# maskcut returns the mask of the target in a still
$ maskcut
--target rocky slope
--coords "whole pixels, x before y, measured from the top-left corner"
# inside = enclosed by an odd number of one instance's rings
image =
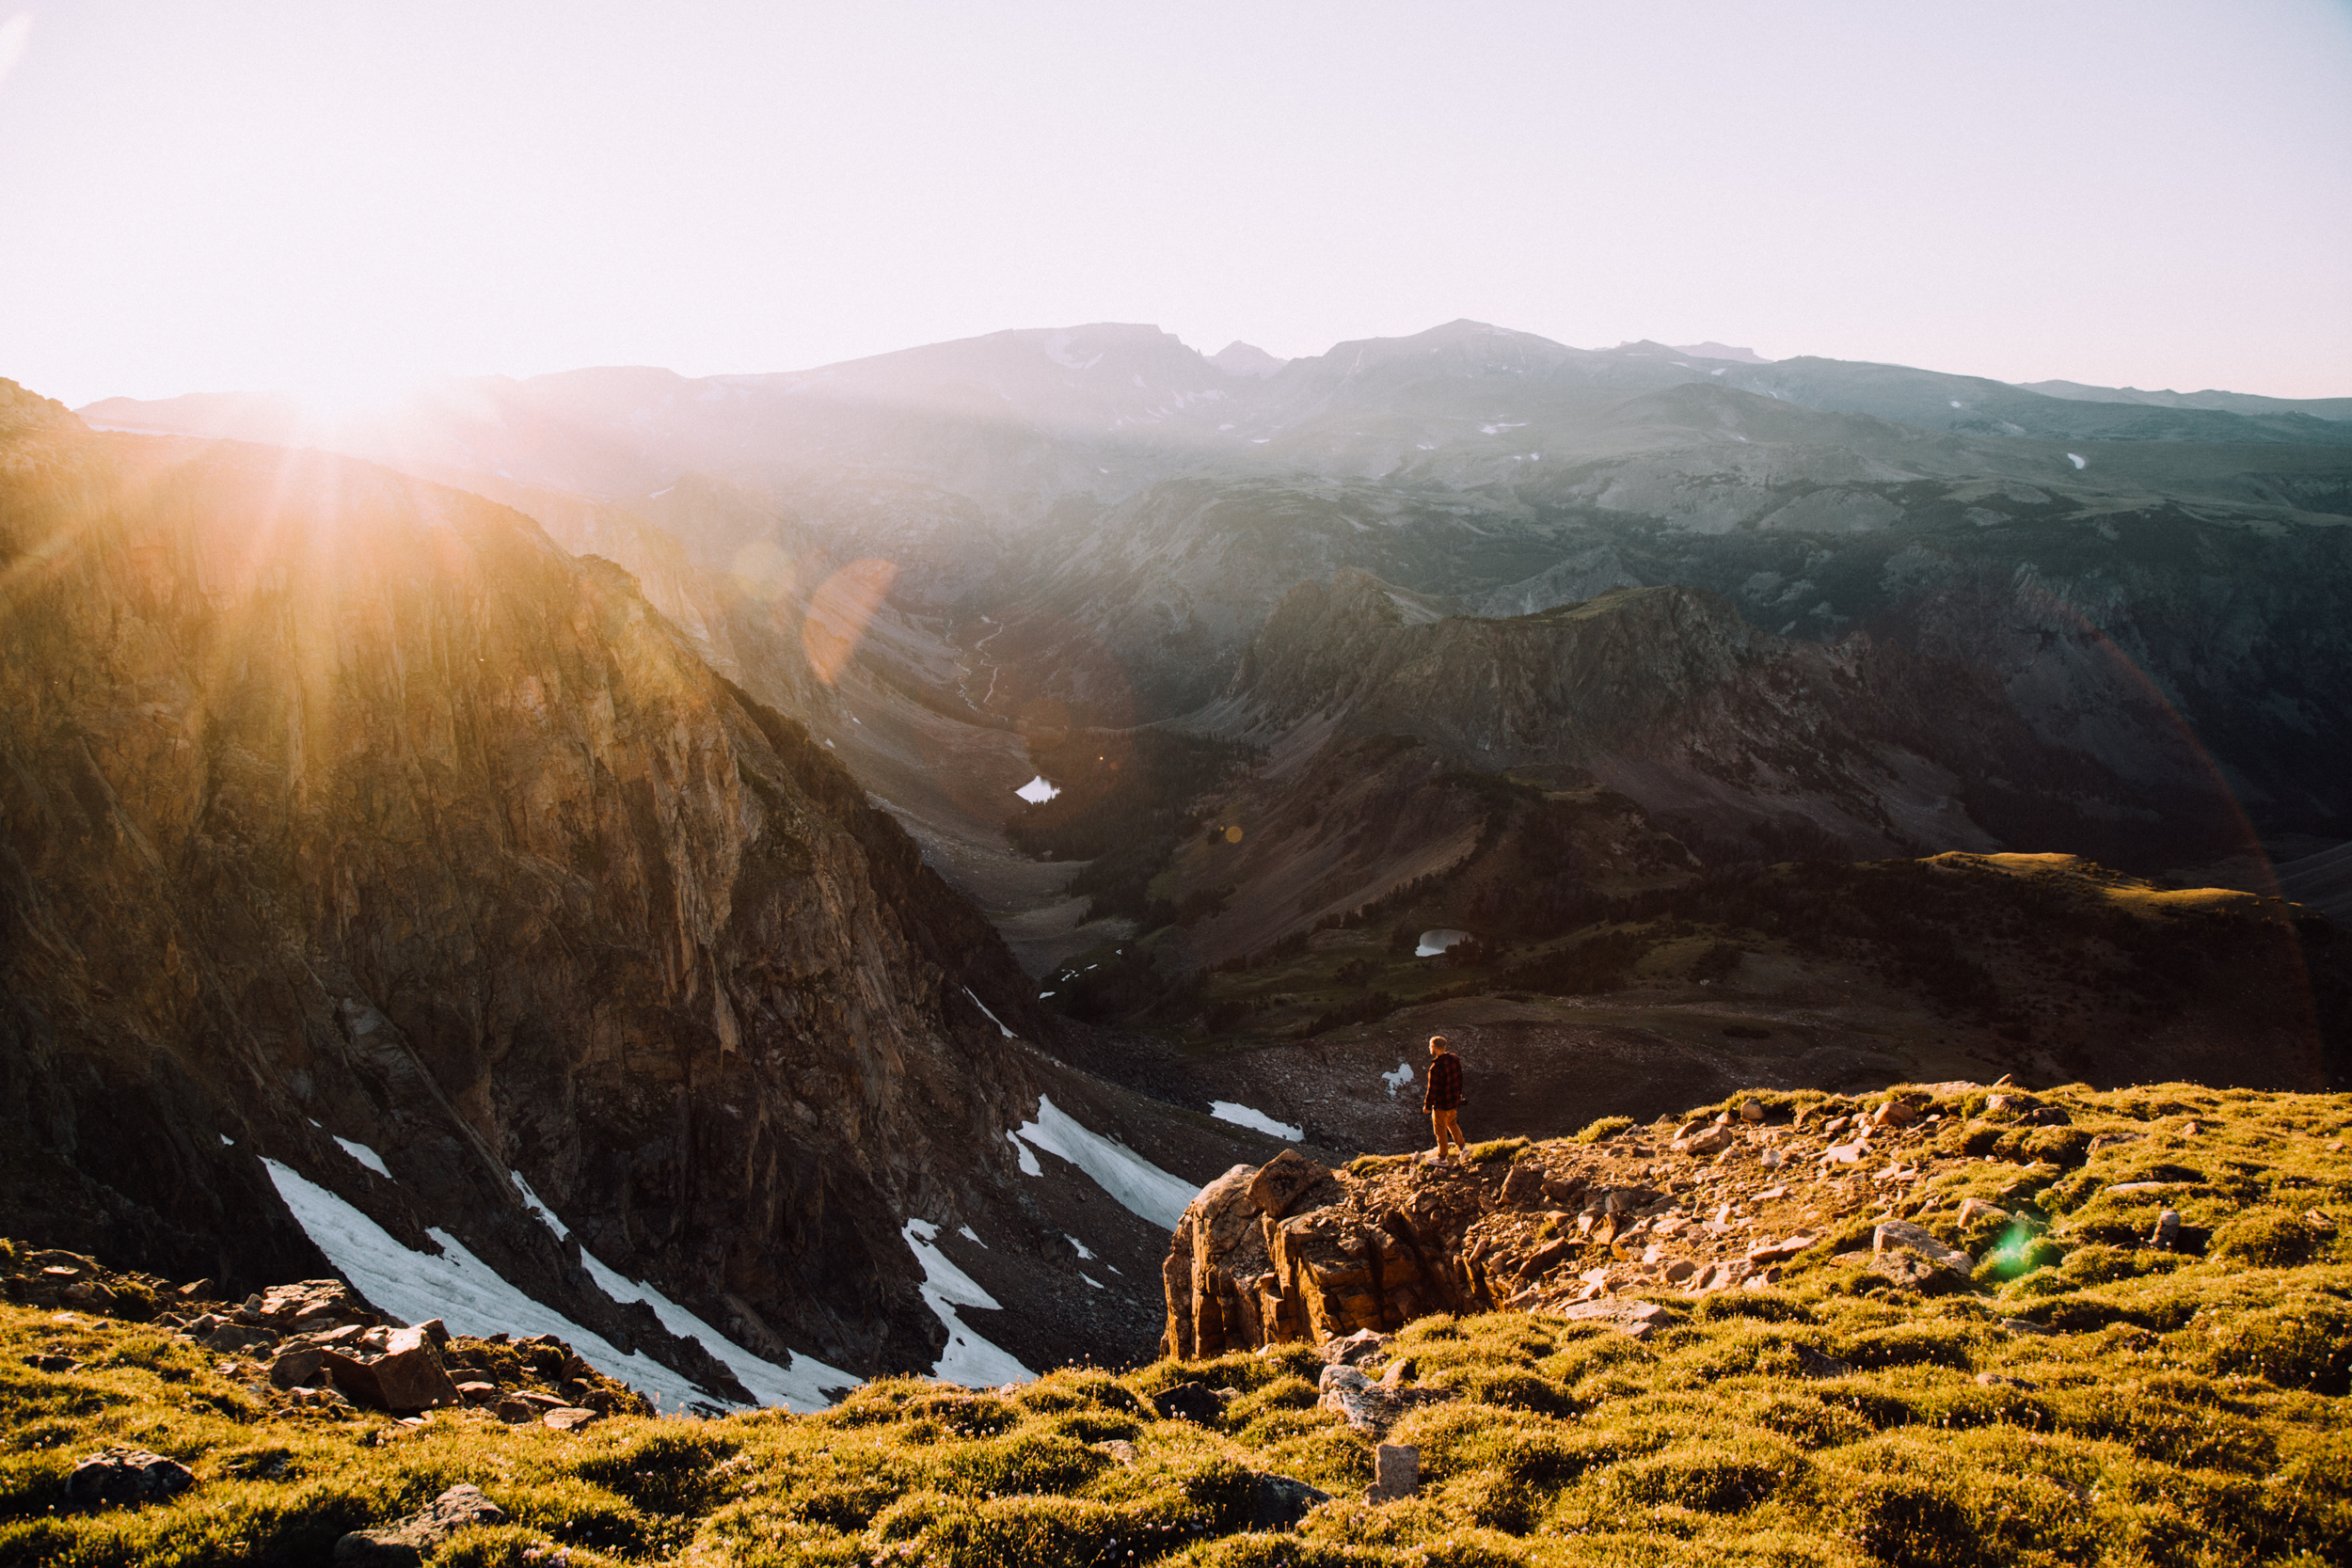
[[[8,386],[0,411],[0,844],[6,853],[0,1202],[19,1234],[177,1277],[210,1275],[235,1291],[327,1271],[307,1225],[319,1214],[508,1281],[623,1352],[637,1348],[717,1394],[742,1394],[726,1368],[598,1283],[670,1297],[758,1356],[865,1370],[932,1365],[946,1336],[902,1225],[974,1227],[1028,1263],[993,1267],[978,1243],[939,1243],[1022,1309],[1005,1333],[1016,1354],[1127,1343],[1139,1301],[1085,1285],[1067,1231],[1120,1259],[1152,1243],[1148,1223],[1050,1178],[1006,1134],[1039,1117],[1044,1091],[1176,1165],[1206,1160],[1112,1092],[1088,1087],[1025,1041],[1055,1037],[1002,943],[801,724],[716,674],[622,570],[562,551],[524,516],[477,498],[317,452],[90,434],[63,410]],[[284,1194],[325,1194],[298,1224]]]
[[[1455,614],[1358,573],[1293,590],[1250,646],[1227,699],[1191,722],[1267,742],[1291,733],[1414,736],[1464,765],[1496,771],[1525,764],[1571,768],[1724,839],[1760,824],[1797,827],[1857,858],[1899,849],[2073,847],[2111,859],[2224,848],[2243,840],[2242,819],[2174,733],[2151,725],[2146,751],[2171,748],[2171,769],[2126,781],[2082,749],[2050,743],[2023,720],[1999,686],[1970,666],[1858,632],[1829,645],[1761,632],[1717,596],[1682,588],[1614,589],[1584,603],[1497,621]]]

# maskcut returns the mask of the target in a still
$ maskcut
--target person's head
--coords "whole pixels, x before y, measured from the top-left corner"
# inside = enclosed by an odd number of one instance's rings
[[[1441,1035],[1437,1035],[1430,1037],[1428,1043],[1428,1051],[1433,1057],[1446,1051],[1448,1043],[1446,1037]]]

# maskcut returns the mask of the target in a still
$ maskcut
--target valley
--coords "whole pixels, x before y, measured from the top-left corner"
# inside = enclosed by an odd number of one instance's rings
[[[1444,1032],[1465,1056],[1475,1134],[1543,1139],[1747,1088],[1854,1094],[1896,1082],[2198,1083],[2322,1094],[2352,1083],[2352,968],[2339,862],[2352,836],[2352,428],[2336,405],[2175,406],[1830,360],[1712,359],[1647,341],[1592,352],[1460,321],[1287,362],[1200,355],[1157,328],[1113,325],[1002,333],[791,374],[702,378],[633,368],[438,385],[375,415],[326,425],[280,401],[227,395],[63,408],[10,388],[5,442],[9,1224],[26,1241],[239,1289],[429,1257],[482,1267],[689,1406],[824,1399],[901,1371],[993,1383],[1077,1360],[1133,1365],[1159,1336],[1169,1203],[1288,1146],[1330,1163],[1420,1142],[1420,1041]]]

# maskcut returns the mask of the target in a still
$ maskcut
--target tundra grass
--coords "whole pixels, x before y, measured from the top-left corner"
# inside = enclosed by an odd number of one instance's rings
[[[1018,1387],[969,1390],[908,1377],[873,1382],[825,1414],[747,1413],[709,1421],[614,1417],[570,1434],[461,1411],[417,1425],[294,1409],[223,1374],[218,1359],[151,1328],[39,1309],[0,1307],[0,1563],[324,1563],[342,1531],[396,1519],[460,1481],[481,1485],[515,1523],[459,1535],[433,1560],[447,1564],[642,1563],[1040,1568],[1160,1563],[1230,1568],[1595,1564],[2206,1565],[2352,1561],[2352,1173],[2349,1099],[2172,1087],[2039,1097],[2072,1113],[2072,1127],[2023,1127],[1949,1096],[1951,1160],[1915,1214],[1941,1230],[1966,1197],[2031,1195],[2047,1232],[1964,1295],[1905,1295],[1838,1252],[1867,1232],[1866,1215],[1767,1291],[1661,1296],[1663,1326],[1641,1342],[1610,1326],[1521,1312],[1420,1319],[1385,1348],[1411,1384],[1454,1396],[1414,1408],[1389,1436],[1422,1449],[1423,1489],[1406,1501],[1366,1504],[1373,1444],[1316,1402],[1320,1357],[1299,1345],[1113,1373],[1068,1369]],[[199,1483],[177,1500],[134,1512],[64,1513],[59,1485],[75,1458],[113,1443],[152,1449],[191,1465]],[[1292,1530],[1249,1528],[1254,1474],[1284,1474],[1333,1494]],[[1149,1398],[1186,1381],[1228,1392],[1209,1424],[1156,1418]],[[2162,1254],[2137,1243],[2162,1206],[2183,1215],[2192,1251]],[[2021,1139],[2006,1152],[1958,1153],[1968,1138]],[[26,1363],[46,1355],[80,1364],[53,1373]],[[1963,1239],[1997,1254],[1999,1232]]]

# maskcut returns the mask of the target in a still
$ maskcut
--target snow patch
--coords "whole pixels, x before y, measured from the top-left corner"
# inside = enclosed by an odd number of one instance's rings
[[[841,1394],[865,1380],[807,1356],[787,1351],[787,1361],[780,1366],[738,1346],[701,1319],[644,1284],[628,1279],[583,1249],[582,1262],[600,1289],[622,1305],[637,1300],[650,1307],[664,1328],[679,1338],[697,1339],[762,1405],[778,1405],[803,1414],[830,1407]]]
[[[1003,1037],[1009,1038],[1016,1037],[1013,1032],[1001,1022],[977,996],[968,987],[964,987],[965,993],[991,1022],[998,1027]]]
[[[1303,1140],[1303,1125],[1293,1125],[1280,1122],[1265,1113],[1237,1102],[1218,1101],[1212,1102],[1212,1114],[1214,1117],[1295,1142]]]
[[[1389,1096],[1393,1099],[1400,1087],[1414,1081],[1415,1073],[1409,1062],[1400,1062],[1399,1067],[1392,1072],[1385,1072],[1379,1075],[1388,1089]]]
[[[1102,1283],[1088,1275],[1082,1271],[1080,1276],[1085,1283],[1093,1288],[1100,1290],[1104,1288]]]
[[[950,1260],[936,1247],[937,1227],[916,1218],[905,1222],[900,1234],[925,1271],[926,1282],[918,1289],[924,1302],[948,1331],[948,1343],[934,1365],[931,1375],[940,1380],[975,1387],[1035,1380],[1037,1374],[1010,1354],[962,1324],[955,1308],[1001,1309],[998,1303]]]
[[[346,1154],[362,1165],[388,1179],[391,1175],[384,1161],[372,1148],[342,1137],[330,1134]]]
[[[1120,1143],[1089,1130],[1041,1095],[1036,1120],[1023,1124],[1016,1132],[1022,1139],[1077,1166],[1122,1206],[1137,1215],[1172,1231],[1200,1188],[1156,1166]]]
[[[1454,946],[1470,940],[1470,932],[1449,928],[1436,928],[1421,932],[1414,956],[1420,958],[1438,956]]]
[[[2086,467],[2086,460],[2082,455],[2071,452],[2065,454],[2076,469],[2080,470]]]
[[[1095,1259],[1096,1254],[1075,1236],[1064,1232],[1066,1239],[1075,1251],[1082,1261]]]
[[[1020,1168],[1025,1175],[1035,1177],[1042,1177],[1043,1169],[1033,1151],[1015,1132],[1008,1132],[1007,1137],[1013,1145],[1017,1154]]]
[[[263,1163],[287,1207],[331,1264],[381,1309],[412,1324],[438,1317],[455,1333],[476,1337],[503,1332],[521,1338],[551,1333],[567,1341],[589,1364],[655,1398],[660,1405],[680,1412],[690,1403],[716,1404],[724,1402],[640,1352],[624,1357],[611,1343],[516,1289],[443,1230],[427,1232],[445,1250],[440,1258],[412,1252],[344,1200],[274,1160]]]
[[[1057,797],[1061,791],[1040,774],[1013,792],[1032,804],[1041,804]]]
[[[220,1143],[224,1147],[234,1147],[234,1141],[226,1134],[218,1134]]]
[[[555,1215],[551,1207],[540,1200],[527,1180],[517,1172],[509,1171],[510,1180],[529,1210],[561,1241],[567,1238],[568,1230]]]
[[[958,1234],[978,1245],[985,1247],[986,1244],[968,1225],[958,1227]]]

